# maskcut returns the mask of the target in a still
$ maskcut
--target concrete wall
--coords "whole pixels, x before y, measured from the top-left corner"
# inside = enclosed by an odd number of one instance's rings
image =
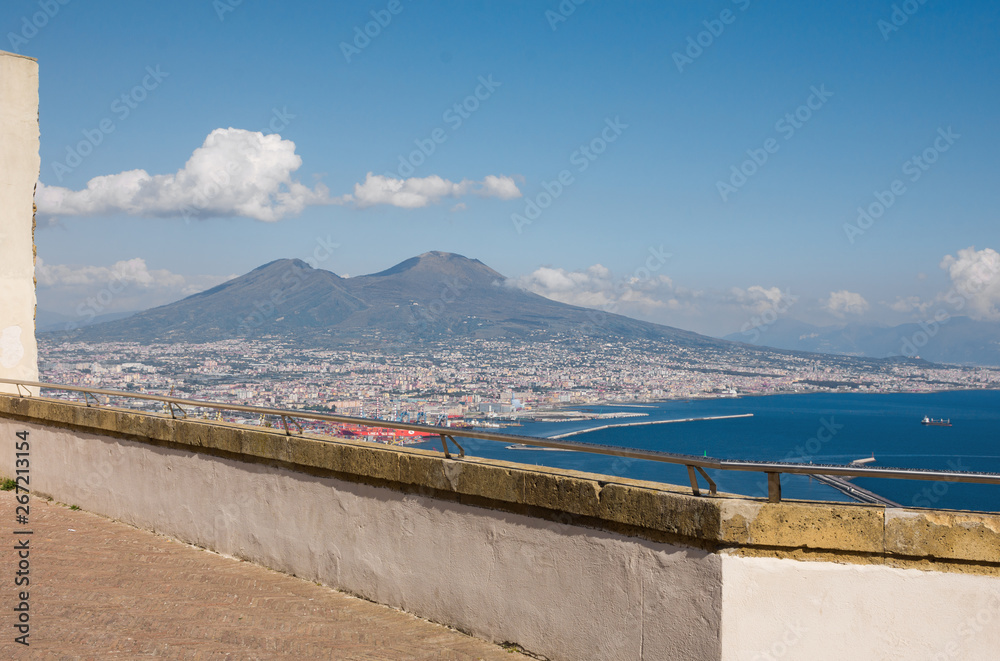
[[[0,376],[38,381],[35,333],[34,246],[33,242],[34,222],[33,202],[34,189],[40,173],[38,106],[38,63],[33,59],[0,51]],[[0,392],[16,392],[14,387],[0,384]]]
[[[992,661],[1000,656],[1000,580],[993,577],[894,568],[881,566],[812,562],[723,555],[723,580],[722,657],[725,661],[800,659],[840,661],[846,659],[945,661],[951,659]]]
[[[471,458],[448,460],[436,453],[346,441],[329,442],[272,431],[132,413],[41,399],[0,397],[0,475],[12,475],[14,432],[29,430],[33,490],[69,504],[395,606],[495,642],[513,642],[553,660],[776,659],[994,659],[1000,639],[1000,515],[886,510],[877,507],[797,502],[774,503],[727,496],[695,498],[679,487]]]
[[[0,439],[12,439],[16,430],[28,429],[31,444],[32,488],[65,503],[330,586],[440,622],[497,643],[512,641],[554,660],[719,659],[720,557],[703,551],[542,520],[276,468],[31,424],[17,424],[0,419]],[[5,455],[1,472],[12,473]]]

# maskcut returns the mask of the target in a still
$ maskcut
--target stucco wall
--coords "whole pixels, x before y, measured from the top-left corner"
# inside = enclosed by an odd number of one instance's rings
[[[992,661],[998,658],[1000,647],[1000,582],[997,578],[866,565],[801,562],[771,558],[749,558],[723,555],[722,660],[727,661],[746,661],[778,659],[809,659],[813,661],[856,659],[888,661],[920,659],[930,661],[951,659]]]
[[[993,659],[1000,643],[1000,515],[907,510],[802,501],[774,503],[732,496],[694,497],[677,487],[475,458],[446,459],[437,453],[350,441],[325,441],[267,430],[150,415],[36,398],[0,397],[0,475],[13,475],[15,431],[30,431],[32,488],[60,501],[389,604],[496,642],[513,642],[552,659]]]
[[[9,450],[16,430],[29,430],[33,489],[79,507],[282,571],[330,585],[462,630],[493,642],[513,642],[553,660],[719,659],[720,557],[704,551],[659,543],[360,484],[133,442],[0,419],[0,436]],[[0,456],[0,472],[11,474],[9,451]]]
[[[0,376],[38,381],[34,318],[35,312],[33,222],[34,188],[39,176],[38,63],[33,59],[0,51]],[[13,392],[15,387],[0,384],[0,392]]]

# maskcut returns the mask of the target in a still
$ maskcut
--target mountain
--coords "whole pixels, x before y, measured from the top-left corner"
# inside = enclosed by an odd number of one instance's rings
[[[297,260],[279,259],[199,294],[122,319],[79,329],[72,337],[83,341],[204,342],[243,337],[284,336],[325,346],[394,342],[403,343],[449,337],[548,340],[560,337],[628,338],[667,341],[676,346],[729,347],[731,342],[599,311],[563,304],[511,286],[501,274],[477,260],[450,253],[429,252],[377,273],[347,279]]]
[[[38,308],[36,312],[36,328],[38,332],[63,331],[125,318],[135,314],[135,311],[109,313],[95,316],[91,318],[85,315],[67,315]]]
[[[1000,323],[974,320],[964,316],[956,316],[940,322],[909,323],[891,327],[857,324],[820,327],[789,319],[780,319],[769,327],[727,335],[725,339],[785,350],[815,352],[872,358],[881,358],[895,356],[917,356],[929,362],[991,366],[1000,366]]]

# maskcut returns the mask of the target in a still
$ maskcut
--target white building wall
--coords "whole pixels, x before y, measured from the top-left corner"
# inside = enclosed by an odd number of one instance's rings
[[[1000,579],[986,576],[892,568],[885,566],[793,561],[785,559],[726,556],[722,560],[723,609],[722,626],[722,661],[793,660],[910,661],[916,659],[931,661],[994,661],[1000,657]]]
[[[38,380],[34,317],[35,311],[33,226],[33,205],[34,189],[40,173],[38,109],[38,64],[34,59],[0,51],[0,377]],[[0,384],[0,392],[14,392],[15,387]]]

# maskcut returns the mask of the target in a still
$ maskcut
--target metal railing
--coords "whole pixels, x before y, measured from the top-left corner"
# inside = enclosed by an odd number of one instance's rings
[[[222,403],[149,394],[0,378],[0,383],[17,386],[18,394],[6,394],[13,397],[31,397],[30,392],[20,392],[30,387],[81,393],[87,406],[100,405],[94,395],[164,402],[173,418],[178,413],[187,418],[184,406],[225,411],[236,411],[281,417],[286,435],[291,435],[289,421],[303,431],[295,419],[313,420],[369,427],[408,430],[438,435],[441,440],[445,457],[452,458],[448,445],[449,439],[458,449],[460,458],[466,456],[465,450],[455,439],[456,435],[460,437],[652,461],[683,466],[687,469],[693,495],[701,496],[698,474],[708,483],[711,495],[718,493],[716,484],[704,469],[758,472],[766,474],[769,502],[781,502],[781,474],[822,476],[878,478],[1000,485],[1000,474],[966,471],[889,468],[855,465],[804,464],[799,463],[731,460],[665,452],[464,429],[458,434],[451,428],[367,418]]]

